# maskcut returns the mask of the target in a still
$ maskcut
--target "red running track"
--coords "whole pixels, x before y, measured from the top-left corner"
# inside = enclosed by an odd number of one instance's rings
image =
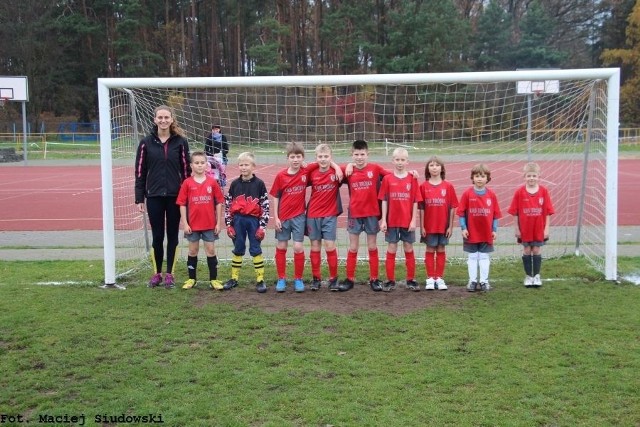
[[[37,166],[16,164],[0,166],[0,231],[43,231],[102,230],[101,185],[100,166]],[[619,164],[619,182],[618,217],[619,225],[640,225],[640,198],[635,192],[635,188],[640,179],[640,159],[620,159]],[[488,165],[495,171],[493,180],[490,184],[498,193],[503,214],[507,217],[506,211],[511,195],[518,184],[522,183],[519,172],[508,169],[514,165],[501,167],[499,162],[492,162]],[[468,174],[470,164],[457,163],[454,168],[447,169],[447,178],[455,183],[458,196],[471,183]],[[269,189],[275,173],[285,165],[263,165],[258,167],[256,174],[261,177]],[[553,225],[559,225],[563,221],[562,216],[555,215]],[[229,177],[237,176],[237,171],[230,165],[228,172]],[[424,168],[423,164],[414,164],[422,176]],[[347,203],[346,192],[343,187],[343,200]],[[543,179],[545,176],[545,167],[542,163]],[[579,174],[575,174],[575,179],[579,179]],[[133,194],[130,201],[133,205]]]

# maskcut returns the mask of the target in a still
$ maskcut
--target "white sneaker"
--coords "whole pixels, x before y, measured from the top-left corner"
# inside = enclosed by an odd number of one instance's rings
[[[435,288],[435,281],[433,278],[429,277],[430,278],[426,279],[425,286],[425,290],[434,290]]]
[[[527,287],[532,287],[534,284],[534,278],[530,276],[526,276],[524,280],[524,286]]]
[[[492,289],[492,288],[490,285],[488,280],[484,282],[480,282],[480,290],[483,291],[488,291]]]
[[[537,274],[533,277],[532,282],[532,286],[537,287],[543,286],[542,285],[542,281],[539,274]]]
[[[435,281],[435,288],[439,290],[447,290],[448,288],[445,282],[442,278],[438,277]]]

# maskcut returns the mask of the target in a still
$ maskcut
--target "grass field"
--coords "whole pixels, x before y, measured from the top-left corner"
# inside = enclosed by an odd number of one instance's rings
[[[548,278],[575,278],[549,281],[539,290],[524,289],[519,265],[494,263],[491,277],[499,277],[494,290],[399,315],[365,309],[348,314],[298,309],[293,295],[283,295],[292,301],[283,311],[266,311],[259,307],[243,308],[218,301],[219,293],[203,289],[188,291],[145,288],[146,275],[129,279],[127,291],[99,290],[103,270],[100,262],[0,262],[0,413],[38,423],[42,416],[84,416],[85,425],[133,425],[134,416],[150,415],[170,426],[636,426],[640,424],[640,338],[640,286],[607,282],[580,260],[572,257],[544,262],[543,270]],[[621,259],[621,271],[637,268],[639,258]],[[464,266],[451,266],[450,277],[464,279]],[[53,277],[58,283],[72,280],[77,284],[49,285]],[[61,419],[51,425],[75,425]]]

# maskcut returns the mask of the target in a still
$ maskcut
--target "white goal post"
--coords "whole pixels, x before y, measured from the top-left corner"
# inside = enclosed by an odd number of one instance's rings
[[[304,143],[308,161],[313,161],[313,149],[320,141],[330,144],[339,163],[348,162],[353,139],[366,139],[370,144],[370,160],[391,167],[387,154],[394,146],[408,147],[412,166],[424,177],[424,164],[431,155],[441,156],[447,164],[447,179],[453,179],[459,196],[469,184],[469,164],[483,162],[491,167],[504,218],[504,237],[497,244],[504,255],[515,256],[520,252],[513,236],[507,210],[513,190],[523,183],[522,166],[530,160],[542,163],[543,184],[550,188],[556,211],[551,223],[556,229],[544,256],[580,255],[586,257],[609,280],[617,279],[618,128],[620,71],[616,68],[547,70],[451,73],[244,77],[98,78],[105,285],[115,284],[118,278],[148,261],[147,219],[135,209],[133,194],[133,162],[138,141],[149,132],[154,106],[165,104],[173,108],[180,126],[186,131],[191,150],[202,148],[203,135],[214,121],[221,124],[230,141],[229,169],[240,151],[255,151],[260,164],[269,166],[260,171],[262,179],[285,166],[284,144],[295,140]],[[534,100],[518,91],[518,82],[558,81],[553,93],[539,95]],[[219,258],[230,258],[226,237],[220,238]],[[451,258],[463,255],[455,249],[460,239],[452,238]]]

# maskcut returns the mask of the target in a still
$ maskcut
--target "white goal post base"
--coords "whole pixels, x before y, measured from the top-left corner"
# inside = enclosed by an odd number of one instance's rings
[[[458,73],[314,76],[158,78],[98,78],[102,188],[105,284],[115,284],[118,277],[147,264],[150,242],[147,221],[135,208],[133,194],[133,162],[138,141],[151,129],[153,108],[164,103],[174,109],[180,126],[186,131],[191,149],[202,149],[204,136],[214,122],[221,125],[231,144],[229,168],[233,170],[234,157],[242,151],[254,151],[259,159],[259,176],[268,182],[278,170],[285,167],[284,143],[295,141],[304,143],[308,161],[314,161],[313,149],[320,141],[330,144],[337,162],[348,162],[352,140],[365,139],[370,143],[370,160],[391,169],[389,155],[397,145],[409,149],[411,166],[423,176],[425,162],[432,154],[444,158],[448,178],[454,185],[459,196],[470,184],[468,174],[472,163],[486,162],[492,170],[492,187],[498,194],[503,215],[500,228],[513,227],[513,219],[506,213],[514,189],[523,183],[522,166],[530,160],[542,164],[542,183],[550,189],[556,211],[552,221],[554,236],[543,252],[547,258],[578,253],[586,258],[611,281],[617,278],[617,226],[619,69],[534,70]],[[558,89],[534,99],[518,91],[518,82],[558,81]],[[507,256],[518,258],[522,249],[510,237],[496,243]],[[457,228],[447,252],[449,258],[463,257]],[[229,241],[223,235],[217,246],[220,259],[231,259]],[[339,251],[345,257],[345,242],[338,242]],[[416,242],[417,255],[424,251]]]

